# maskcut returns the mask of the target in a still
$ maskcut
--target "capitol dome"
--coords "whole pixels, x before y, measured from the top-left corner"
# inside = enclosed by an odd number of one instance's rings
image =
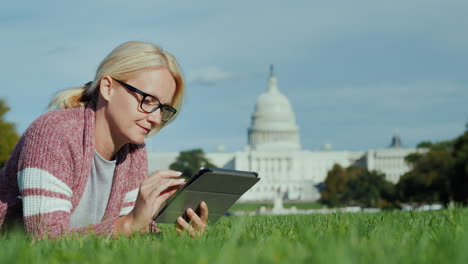
[[[277,86],[277,79],[273,71],[273,65],[270,68],[270,76],[268,82],[268,87],[266,92],[259,96],[255,107],[255,111],[252,116],[251,125],[248,131],[249,144],[252,149],[261,150],[272,150],[276,149],[289,150],[300,150],[299,135],[299,130],[295,120],[295,116],[290,103],[286,96],[281,93]]]

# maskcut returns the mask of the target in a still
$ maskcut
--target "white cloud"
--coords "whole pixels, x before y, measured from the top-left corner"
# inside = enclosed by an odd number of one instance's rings
[[[191,84],[212,85],[225,81],[238,80],[243,80],[250,79],[261,76],[265,76],[265,73],[260,71],[244,72],[232,72],[224,70],[217,66],[208,66],[193,70],[188,72],[187,77],[187,82]]]
[[[213,84],[222,81],[231,80],[236,78],[236,74],[234,73],[221,70],[219,67],[215,66],[209,66],[207,67],[201,68],[191,71],[187,74],[187,81],[190,83]]]

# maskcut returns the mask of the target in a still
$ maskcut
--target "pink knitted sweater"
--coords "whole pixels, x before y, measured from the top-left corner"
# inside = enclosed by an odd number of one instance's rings
[[[91,170],[94,148],[95,110],[90,106],[71,109],[53,111],[43,115],[33,122],[22,136],[5,166],[0,172],[0,230],[5,222],[16,222],[23,221],[26,232],[36,237],[55,237],[68,232],[86,232],[91,231],[97,234],[111,234],[116,219],[120,216],[128,214],[133,208],[138,192],[139,184],[148,175],[146,151],[144,145],[126,144],[117,154],[117,162],[108,203],[101,223],[82,228],[70,229],[70,217],[77,206],[83,194]]]

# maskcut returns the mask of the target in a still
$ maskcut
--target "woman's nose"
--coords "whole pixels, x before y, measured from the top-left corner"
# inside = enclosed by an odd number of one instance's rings
[[[159,125],[162,121],[162,116],[161,109],[158,109],[152,113],[149,114],[147,119],[148,119],[149,122],[154,123],[157,125]]]

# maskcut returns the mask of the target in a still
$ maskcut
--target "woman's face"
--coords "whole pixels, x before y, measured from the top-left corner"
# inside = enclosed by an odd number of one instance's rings
[[[106,112],[106,117],[109,122],[111,132],[114,139],[119,141],[118,143],[122,145],[128,143],[139,144],[143,143],[146,135],[154,128],[162,122],[160,108],[152,113],[147,113],[141,110],[140,105],[143,96],[135,92],[129,90],[117,82],[109,78],[111,84],[108,91],[108,102]],[[164,67],[142,71],[136,74],[130,80],[122,80],[134,87],[157,98],[163,104],[171,105],[172,100],[176,89],[176,83],[171,73]]]

